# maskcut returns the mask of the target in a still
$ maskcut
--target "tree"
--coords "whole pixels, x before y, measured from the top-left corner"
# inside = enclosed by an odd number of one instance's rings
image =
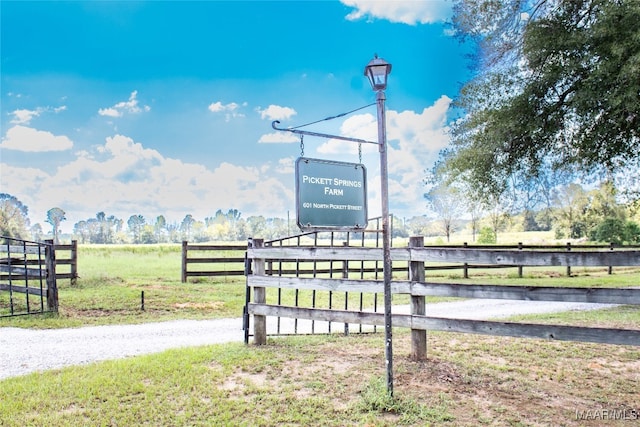
[[[246,222],[247,224],[247,229],[248,237],[259,238],[266,238],[265,236],[267,233],[267,223],[266,219],[262,216],[252,216],[247,218]]]
[[[559,231],[566,231],[566,234],[560,232],[556,233],[559,237],[565,235],[570,238],[579,238],[584,236],[586,232],[585,215],[588,207],[589,201],[587,193],[579,184],[572,183],[557,190],[554,197],[554,204],[556,207],[556,225]]]
[[[11,237],[25,240],[28,234],[27,230],[29,226],[28,207],[24,205],[16,197],[6,193],[0,193],[0,236]]]
[[[36,223],[30,228],[30,232],[33,240],[36,241],[41,241],[43,238],[44,233],[42,227],[40,223]]]
[[[509,178],[515,174],[537,177],[549,161],[552,170],[582,171],[593,176],[598,173],[633,166],[640,156],[640,113],[638,72],[640,52],[640,2],[633,0],[538,0],[530,1],[486,0],[457,0],[454,7],[454,27],[461,39],[476,41],[479,51],[476,77],[464,85],[454,104],[464,115],[452,126],[452,144],[441,156],[453,179],[464,178],[473,183],[476,190],[498,194],[505,190]]]
[[[500,196],[492,196],[487,199],[484,206],[484,210],[488,213],[489,220],[491,225],[492,234],[494,239],[493,243],[497,243],[498,232],[502,230],[510,217],[510,209],[504,194]],[[482,236],[482,229],[481,234]]]
[[[165,235],[167,224],[165,217],[163,215],[159,215],[156,219],[156,221],[154,225],[154,229],[155,237],[157,242],[164,242],[165,240]]]
[[[180,228],[180,232],[181,230],[183,240],[189,240],[191,235],[192,228],[194,224],[196,221],[191,214],[187,214],[181,223]]]
[[[47,211],[47,217],[46,222],[52,225],[52,229],[53,239],[55,243],[59,243],[60,223],[66,219],[65,215],[65,211],[58,207],[54,207]]]
[[[146,221],[142,215],[138,214],[139,215],[133,215],[128,219],[127,223],[129,230],[132,235],[134,243],[142,243],[142,232]]]
[[[618,203],[616,190],[611,181],[603,181],[599,187],[592,190],[588,193],[589,199],[589,205],[586,214],[586,219],[587,227],[591,230],[607,218],[617,218],[624,222],[626,221],[626,213],[625,208]]]
[[[455,187],[448,186],[445,184],[440,184],[435,186],[428,192],[424,195],[428,203],[439,219],[441,230],[445,235],[448,243],[450,241],[450,235],[456,231],[456,222],[463,211],[463,206],[460,193]]]
[[[634,244],[640,242],[640,227],[635,222],[622,220],[618,217],[610,217],[603,221],[591,231],[590,236],[591,240],[603,242],[610,242],[619,245],[625,243],[629,243]]]
[[[82,220],[74,224],[73,232],[74,236],[80,240],[80,243],[86,243],[90,241],[91,234],[89,224],[87,221]]]

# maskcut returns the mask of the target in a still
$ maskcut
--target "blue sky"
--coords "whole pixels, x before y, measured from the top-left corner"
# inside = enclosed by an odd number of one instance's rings
[[[130,1],[38,2],[1,0],[1,43],[0,192],[12,194],[28,207],[31,223],[45,223],[47,209],[60,206],[67,214],[62,231],[71,231],[74,224],[101,211],[127,220],[132,214],[142,214],[150,224],[161,214],[170,222],[179,222],[188,213],[199,221],[219,210],[238,209],[244,218],[254,215],[285,217],[295,214],[295,159],[301,155],[299,136],[272,130],[271,121],[280,119],[282,127],[296,126],[354,110],[375,102],[375,95],[362,72],[375,53],[393,64],[387,94],[387,136],[389,144],[390,212],[405,219],[427,213],[422,180],[448,142],[446,128],[453,116],[450,104],[469,75],[467,49],[447,34],[446,20],[451,18],[451,4],[444,0],[404,1]],[[307,126],[308,130],[371,140],[377,140],[376,106],[370,106],[339,118]],[[358,163],[358,144],[306,136],[304,140],[304,156]],[[361,159],[367,169],[369,217],[380,214],[379,154],[375,145],[364,145]]]

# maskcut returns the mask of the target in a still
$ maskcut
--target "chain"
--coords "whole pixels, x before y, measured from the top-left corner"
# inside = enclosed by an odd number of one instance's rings
[[[300,157],[304,157],[304,144],[303,139],[304,135],[301,134],[300,137],[300,151],[301,149]]]
[[[362,164],[362,143],[358,143],[358,149],[359,163]]]

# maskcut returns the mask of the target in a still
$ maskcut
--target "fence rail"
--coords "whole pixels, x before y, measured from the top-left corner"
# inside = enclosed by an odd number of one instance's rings
[[[55,244],[54,248],[56,252],[56,280],[70,280],[70,285],[74,287],[77,283],[78,276],[78,244],[76,240],[72,240],[70,244]]]
[[[617,246],[612,243],[607,245],[580,245],[568,243],[561,245],[527,245],[520,243],[513,245],[470,245],[466,243],[459,245],[430,245],[426,247],[431,251],[453,251],[461,256],[449,256],[446,260],[435,257],[423,266],[426,272],[458,270],[462,272],[464,278],[469,278],[469,273],[474,270],[503,269],[517,269],[518,277],[523,277],[527,263],[518,260],[536,251],[538,257],[563,251],[598,252],[608,251],[617,252],[635,250],[640,250],[640,246]],[[245,257],[229,257],[227,251],[246,251],[246,245],[212,245],[194,244],[184,241],[182,247],[181,281],[185,282],[191,277],[204,277],[237,276],[244,275]],[[313,247],[326,251],[330,248],[380,248],[379,230],[374,228],[356,232],[336,232],[314,231],[263,242],[265,247],[279,249]],[[349,265],[348,261],[366,261],[356,256],[350,259],[337,260],[329,256],[324,259],[319,255],[314,258],[316,264],[305,269],[285,264],[280,256],[280,252],[275,251],[266,266],[266,274],[289,275],[301,274],[316,275],[332,275],[339,270],[333,263],[340,262],[347,266],[348,273],[382,274],[382,266],[374,263],[369,265]],[[493,259],[467,259],[468,250],[495,251],[496,255],[501,251],[522,251],[521,258],[514,257],[513,262],[497,262]],[[392,273],[408,273],[408,256],[396,258],[395,261],[406,261],[392,265]],[[570,259],[566,264],[566,276],[572,276],[572,268],[582,265]],[[608,268],[608,273],[612,275],[614,264],[597,264]],[[220,256],[202,256],[207,252],[211,255],[219,252]],[[375,255],[368,260],[380,259]],[[189,268],[196,265],[203,268]]]
[[[182,255],[181,282],[186,283],[189,277],[202,277],[241,276],[245,274],[244,264],[245,260],[244,256],[232,257],[228,256],[228,251],[242,251],[243,256],[247,246],[242,245],[214,245],[190,244],[186,241],[182,241]],[[209,269],[189,270],[190,265],[208,265]],[[205,256],[213,253],[220,253],[220,256]],[[232,268],[228,268],[230,264]]]
[[[449,283],[430,283],[425,280],[425,262],[481,264],[504,266],[606,266],[640,266],[640,251],[632,249],[588,246],[579,251],[574,249],[541,247],[526,249],[521,246],[506,249],[493,246],[484,248],[456,247],[424,247],[422,238],[412,238],[408,248],[391,248],[391,261],[407,263],[408,280],[394,280],[391,285],[392,294],[408,294],[411,299],[411,314],[392,314],[393,326],[412,328],[412,354],[417,360],[426,357],[426,329],[474,333],[633,345],[640,345],[640,330],[631,329],[599,328],[438,318],[426,316],[425,296],[432,295],[452,297],[478,298],[620,304],[640,304],[640,288],[590,288],[476,285]],[[247,277],[247,294],[250,298],[249,289],[253,289],[253,302],[248,299],[245,309],[245,342],[249,334],[249,317],[253,315],[253,337],[256,344],[266,344],[266,316],[290,317],[315,321],[340,322],[373,325],[384,325],[384,314],[373,310],[342,310],[285,306],[281,304],[267,304],[266,288],[320,291],[352,293],[357,292],[377,294],[383,292],[383,283],[378,280],[350,279],[344,274],[337,278],[325,278],[276,275],[269,275],[265,266],[274,260],[285,263],[324,260],[336,262],[366,262],[382,260],[382,250],[378,248],[350,247],[266,247],[261,240],[255,239],[247,250],[247,256],[253,265],[252,272]]]

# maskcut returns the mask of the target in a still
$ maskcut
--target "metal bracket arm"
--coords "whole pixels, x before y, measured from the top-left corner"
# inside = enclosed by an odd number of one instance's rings
[[[296,134],[313,136],[332,139],[336,139],[353,142],[364,143],[379,145],[379,143],[371,141],[360,139],[341,136],[321,133],[302,130],[289,128],[279,128],[275,125],[280,123],[280,121],[276,120],[271,123],[274,130],[290,132]]]

